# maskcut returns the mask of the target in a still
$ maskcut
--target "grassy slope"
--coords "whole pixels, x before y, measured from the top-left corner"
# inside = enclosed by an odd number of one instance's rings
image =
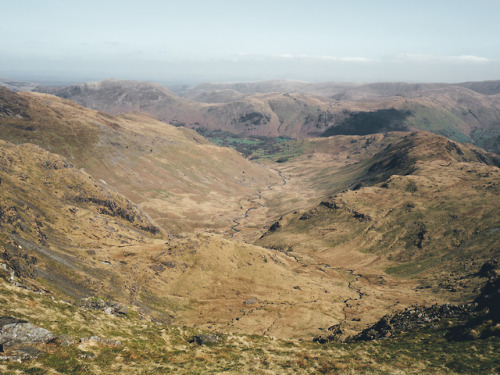
[[[21,363],[13,362],[0,362],[0,372],[16,374],[109,374],[128,373],[139,374],[176,372],[185,374],[202,373],[305,373],[320,373],[429,374],[494,373],[500,364],[497,355],[500,343],[497,338],[464,342],[448,342],[443,339],[444,329],[433,332],[421,332],[397,338],[374,342],[321,345],[306,341],[272,339],[268,337],[236,334],[222,335],[222,343],[210,346],[200,346],[188,342],[193,335],[201,333],[199,329],[168,325],[142,320],[136,311],[131,311],[127,317],[120,318],[98,311],[79,308],[61,300],[13,286],[0,279],[0,298],[2,314],[24,318],[57,334],[66,334],[76,339],[95,335],[105,339],[121,340],[122,345],[118,347],[88,343],[76,343],[70,346],[39,345],[40,349],[47,353],[34,360]]]
[[[142,205],[159,223],[172,231],[192,230],[197,228],[223,230],[229,226],[235,211],[239,210],[241,198],[255,191],[260,186],[277,180],[274,172],[249,162],[233,150],[217,147],[193,131],[173,127],[145,115],[135,114],[116,117],[83,108],[69,101],[45,94],[25,93],[15,94],[1,88],[0,102],[3,112],[0,118],[1,138],[16,144],[30,142],[66,157],[79,168],[84,168],[97,179]]]

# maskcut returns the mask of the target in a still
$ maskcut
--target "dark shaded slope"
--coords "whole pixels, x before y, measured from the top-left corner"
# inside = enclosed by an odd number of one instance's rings
[[[328,128],[323,132],[322,136],[345,135],[363,135],[379,133],[391,131],[400,131],[409,130],[408,126],[405,122],[406,118],[411,115],[411,111],[402,111],[392,108],[388,109],[382,109],[371,112],[358,112],[350,114],[349,116],[337,125]]]

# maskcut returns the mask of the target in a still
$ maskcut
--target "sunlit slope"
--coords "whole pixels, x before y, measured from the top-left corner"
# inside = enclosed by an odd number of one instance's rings
[[[214,229],[229,228],[234,211],[240,208],[240,200],[245,196],[254,192],[259,186],[272,183],[278,179],[273,172],[248,161],[231,149],[217,147],[191,130],[173,127],[146,115],[134,114],[116,117],[84,108],[72,102],[48,94],[25,93],[16,94],[2,88],[0,99],[1,110],[0,120],[1,138],[14,143],[33,143],[66,157],[78,168],[84,168],[102,184],[106,184],[140,204],[162,225],[171,230]]]
[[[14,268],[15,276],[30,279],[41,278],[49,290],[60,290],[64,293],[73,297],[81,297],[95,292],[98,287],[96,281],[110,277],[108,272],[99,273],[93,266],[102,256],[102,249],[112,246],[122,247],[143,243],[145,238],[156,238],[162,236],[159,229],[140,208],[121,195],[104,189],[89,175],[77,169],[68,161],[32,145],[16,146],[0,140],[0,195],[0,233],[3,258]],[[96,259],[90,263],[89,255],[94,255]]]

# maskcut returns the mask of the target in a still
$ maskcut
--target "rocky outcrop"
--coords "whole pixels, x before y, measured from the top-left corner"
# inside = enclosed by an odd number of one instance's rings
[[[447,334],[447,338],[454,341],[461,341],[475,339],[485,339],[492,336],[500,337],[500,276],[490,279],[482,289],[480,295],[475,299],[476,309],[478,313],[474,318],[469,320],[462,324],[452,328]]]
[[[77,196],[72,199],[77,203],[93,204],[99,207],[98,211],[102,214],[114,217],[119,217],[135,225],[139,228],[154,235],[159,234],[160,229],[151,223],[149,221],[142,212],[139,212],[138,208],[130,202],[126,200],[126,206],[121,204],[109,196],[107,197],[85,196]]]
[[[473,304],[454,305],[448,304],[436,305],[429,307],[422,307],[406,308],[403,312],[390,316],[385,316],[372,326],[367,328],[360,333],[346,340],[347,341],[365,341],[381,339],[402,334],[402,333],[425,329],[435,329],[439,328],[444,319],[448,320],[452,319],[462,321],[470,320],[477,315]]]
[[[127,306],[122,305],[118,302],[106,301],[100,298],[91,297],[89,298],[85,298],[79,301],[77,304],[80,307],[95,310],[99,310],[109,315],[114,315],[122,317],[128,315],[129,310]]]
[[[313,341],[322,344],[335,341],[354,342],[383,339],[396,336],[405,333],[443,328],[447,329],[446,338],[455,341],[461,341],[475,339],[483,339],[493,336],[500,336],[500,276],[491,278],[485,285],[475,300],[469,303],[456,305],[449,304],[435,305],[428,307],[414,307],[408,308],[401,312],[391,316],[387,315],[382,318],[376,323],[356,335],[349,337],[344,340],[341,339],[342,330],[340,325],[329,327],[330,335],[314,337]],[[496,269],[495,261],[485,263],[481,270],[490,274]]]
[[[61,346],[70,346],[75,344],[87,346],[100,346],[119,347],[122,345],[121,341],[112,339],[102,338],[98,336],[84,337],[76,340],[66,334],[57,335],[43,328],[37,326],[25,320],[6,316],[0,316],[0,361],[17,361],[19,362],[33,359],[44,353],[43,349],[45,344]],[[205,337],[200,338],[202,343],[218,342],[218,336],[212,335],[200,335]]]
[[[322,335],[314,338],[313,341],[314,342],[318,343],[323,344],[331,342],[341,342],[341,335],[343,334],[343,330],[341,326],[341,324],[337,324],[328,328],[329,334],[325,336]]]

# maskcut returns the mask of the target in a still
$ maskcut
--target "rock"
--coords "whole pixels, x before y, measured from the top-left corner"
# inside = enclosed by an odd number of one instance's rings
[[[48,343],[55,343],[56,345],[65,346],[69,346],[75,343],[75,340],[71,337],[67,335],[63,334],[58,336],[53,340]]]
[[[253,298],[248,299],[242,303],[246,304],[255,304],[257,302],[257,298],[253,297],[255,298]]]
[[[27,359],[30,359],[35,358],[42,354],[44,354],[44,352],[36,348],[23,346],[12,351],[11,355],[12,354],[21,356]]]
[[[274,223],[269,227],[268,232],[274,232],[280,228],[281,226],[280,222],[278,221]]]
[[[128,315],[129,311],[129,310],[128,306],[123,306],[115,312],[118,314],[121,315]]]
[[[337,204],[336,202],[332,201],[333,202],[327,201],[323,201],[319,204],[321,205],[331,209],[338,209],[340,208]]]
[[[56,338],[57,336],[45,329],[36,326],[24,320],[3,316],[5,317],[0,317],[0,345],[2,346],[2,350],[17,344],[32,343],[46,343]]]
[[[212,334],[199,334],[201,335],[196,335],[192,337],[192,339],[188,342],[193,343],[195,343],[199,345],[215,344],[220,342],[220,338],[218,335]]]
[[[24,346],[19,348],[12,350],[9,354],[4,356],[0,356],[0,361],[5,360],[20,362],[31,360],[37,357],[42,354],[46,354],[44,352],[33,347],[28,347]]]
[[[343,331],[340,323],[335,325],[331,326],[327,330],[331,333],[327,336],[320,336],[313,338],[313,342],[324,344],[332,342],[341,342],[341,336],[343,333]]]
[[[80,354],[80,358],[85,359],[92,359],[96,357],[96,354],[95,354],[91,352],[85,352]]]
[[[111,315],[114,311],[112,307],[107,307],[105,308],[104,309],[104,313],[108,315]]]
[[[87,308],[95,310],[100,310],[109,315],[114,314],[119,316],[123,316],[128,314],[128,307],[124,306],[117,302],[106,301],[101,298],[86,298],[79,301],[78,304],[80,307]]]
[[[398,335],[402,333],[425,329],[429,329],[433,330],[438,328],[441,321],[444,324],[451,318],[461,321],[466,321],[474,318],[477,314],[474,310],[475,304],[454,305],[448,304],[436,305],[428,307],[420,307],[408,308],[401,312],[391,316],[385,316],[373,325],[367,328],[358,334],[350,337],[345,340],[347,342],[352,342],[374,340],[382,339]]]

